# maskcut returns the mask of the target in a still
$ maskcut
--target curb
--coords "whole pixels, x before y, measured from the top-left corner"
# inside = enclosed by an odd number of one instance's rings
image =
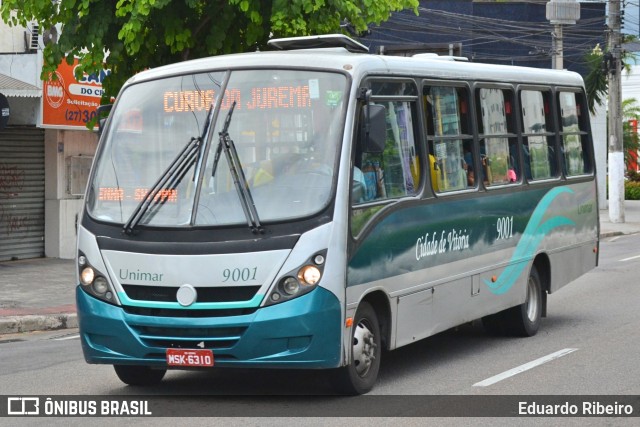
[[[9,316],[0,318],[0,335],[39,331],[57,330],[74,328],[78,328],[77,313],[61,313],[59,314],[33,315],[15,316]]]
[[[600,233],[600,239],[605,238],[624,235],[626,234],[620,231],[611,231],[609,232],[604,232]]]

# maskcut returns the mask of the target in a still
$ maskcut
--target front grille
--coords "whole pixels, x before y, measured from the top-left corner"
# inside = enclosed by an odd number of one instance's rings
[[[199,318],[208,317],[219,317],[240,316],[254,313],[257,309],[257,307],[249,308],[227,309],[176,309],[150,308],[127,306],[123,306],[124,311],[129,314],[144,316],[161,317]]]
[[[166,327],[144,326],[132,325],[132,328],[147,347],[174,348],[203,348],[215,350],[219,350],[228,349],[232,347],[239,341],[247,327],[222,327],[218,328],[206,327],[202,328],[186,327]]]
[[[196,287],[197,295],[197,302],[226,302],[247,301],[253,298],[260,288],[260,286],[243,286],[241,287]],[[128,297],[133,300],[146,301],[173,302],[177,302],[176,293],[180,287],[147,286],[133,285],[123,285],[123,288]]]

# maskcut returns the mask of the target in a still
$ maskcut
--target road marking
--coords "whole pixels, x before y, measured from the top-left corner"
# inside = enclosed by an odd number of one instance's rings
[[[475,384],[472,386],[483,387],[491,385],[503,380],[541,365],[564,356],[577,350],[576,348],[566,348],[522,365],[489,378]]]
[[[79,334],[75,334],[77,335],[66,336],[58,338],[54,338],[53,340],[60,341],[66,340],[77,339],[80,337]]]
[[[638,255],[636,256],[630,257],[618,260],[621,262],[628,261],[630,261],[631,260],[640,258],[640,255]]]

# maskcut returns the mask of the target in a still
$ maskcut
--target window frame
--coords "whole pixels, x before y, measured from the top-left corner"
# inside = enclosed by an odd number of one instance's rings
[[[478,149],[475,137],[474,109],[475,107],[472,95],[472,86],[470,81],[462,80],[435,80],[422,78],[420,88],[420,103],[423,110],[422,117],[424,121],[423,131],[425,146],[425,159],[430,158],[431,154],[430,146],[433,146],[434,156],[435,158],[436,141],[461,141],[463,148],[466,141],[471,145],[471,150],[472,160],[471,164],[473,171],[477,171],[479,163],[478,158]],[[430,127],[430,123],[431,115],[427,108],[425,99],[426,91],[434,87],[441,88],[454,88],[459,95],[460,91],[464,92],[467,108],[465,124],[463,121],[463,114],[458,114],[461,132],[455,134],[447,134],[437,135],[434,128],[433,132]],[[433,176],[438,172],[432,170],[432,161],[425,161],[429,185],[425,185],[436,197],[454,195],[463,192],[477,192],[479,187],[477,179],[473,185],[467,185],[461,188],[444,191],[440,190],[435,184]],[[463,133],[464,129],[468,132]]]
[[[548,178],[534,179],[523,174],[523,180],[530,184],[536,185],[542,183],[560,180],[562,177],[559,152],[560,152],[558,131],[556,91],[554,87],[550,85],[538,85],[522,84],[517,86],[518,118],[518,132],[521,138],[520,145],[522,167],[525,168],[524,139],[530,136],[537,135],[541,135],[547,137],[547,151],[550,146],[553,150],[553,165],[550,161],[548,165],[553,167],[554,171]],[[543,94],[543,102],[548,101],[549,113],[545,113],[545,119],[548,115],[549,123],[545,132],[538,134],[525,133],[524,120],[522,116],[522,108],[523,108],[521,95],[523,91],[535,91]]]
[[[473,86],[473,100],[474,100],[476,131],[478,151],[482,157],[481,151],[482,141],[488,138],[505,138],[507,141],[507,147],[509,158],[513,158],[513,161],[518,163],[518,168],[521,173],[517,176],[515,181],[499,183],[493,184],[483,179],[482,184],[487,191],[493,191],[498,189],[520,185],[524,182],[522,171],[523,164],[520,153],[522,149],[521,134],[518,123],[518,115],[516,111],[519,106],[516,85],[482,81],[476,81]],[[495,89],[510,93],[508,101],[503,95],[504,102],[510,101],[511,109],[511,113],[505,112],[504,117],[506,121],[506,132],[502,133],[484,133],[482,122],[482,104],[480,101],[480,89]],[[515,143],[516,151],[514,157],[511,147]],[[510,167],[507,166],[507,173]]]
[[[423,140],[421,111],[419,106],[418,85],[414,79],[398,77],[388,77],[376,75],[365,77],[359,86],[360,90],[364,88],[368,90],[372,88],[372,83],[383,82],[408,84],[413,86],[415,95],[408,94],[390,95],[371,94],[369,102],[373,104],[385,104],[389,102],[408,102],[411,110],[413,138],[419,176],[414,182],[415,190],[410,194],[375,199],[356,203],[353,197],[353,191],[355,179],[355,169],[357,165],[357,155],[363,156],[359,151],[359,138],[361,130],[360,121],[361,114],[364,103],[360,100],[355,116],[351,158],[350,179],[350,203],[349,226],[352,238],[357,239],[375,214],[386,206],[395,203],[399,200],[409,198],[420,199],[424,191],[426,169],[424,160],[424,145]],[[359,225],[354,226],[354,216],[364,215]]]
[[[555,88],[554,101],[557,109],[555,116],[557,123],[557,142],[561,155],[559,161],[562,176],[568,180],[574,180],[595,175],[595,160],[593,150],[593,144],[590,126],[590,120],[584,118],[585,114],[589,114],[585,92],[580,88],[572,87],[558,86]],[[578,174],[569,174],[565,167],[566,163],[565,158],[565,154],[564,137],[568,135],[579,135],[581,148],[583,154],[582,158],[584,163],[582,167],[588,167],[588,171]],[[576,101],[578,128],[578,132],[569,132],[565,131],[562,121],[562,106],[560,100],[560,93],[573,93]]]

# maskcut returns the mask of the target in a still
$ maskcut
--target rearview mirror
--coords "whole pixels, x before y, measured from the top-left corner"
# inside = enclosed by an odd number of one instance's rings
[[[361,135],[361,145],[363,152],[375,154],[379,154],[384,151],[386,140],[386,132],[387,128],[386,123],[386,110],[383,105],[375,104],[368,104],[363,107],[361,121],[363,124]]]

